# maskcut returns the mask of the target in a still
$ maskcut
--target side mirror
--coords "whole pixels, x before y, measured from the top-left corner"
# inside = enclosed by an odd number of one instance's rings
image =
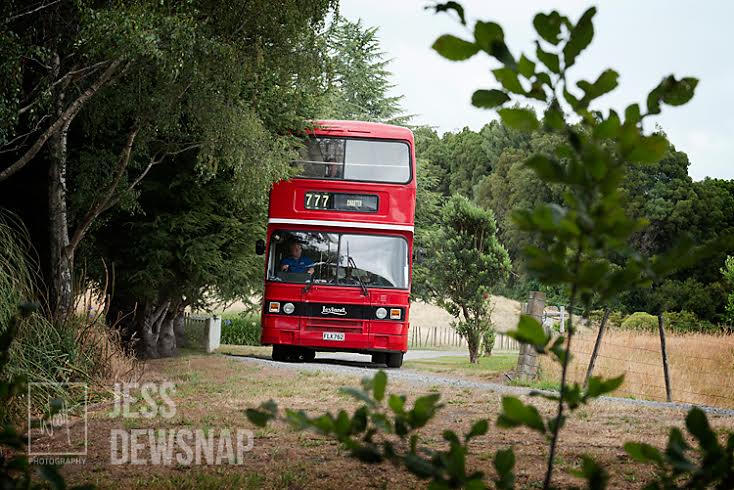
[[[426,256],[426,252],[425,248],[420,247],[416,247],[413,251],[413,261],[418,264],[422,264],[423,263]]]
[[[264,255],[265,251],[265,241],[261,239],[258,239],[255,244],[255,253],[258,255]]]

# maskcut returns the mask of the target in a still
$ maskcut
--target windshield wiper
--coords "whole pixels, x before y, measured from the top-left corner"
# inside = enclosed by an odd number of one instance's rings
[[[356,278],[362,290],[362,292],[366,297],[370,295],[369,294],[368,289],[366,285],[359,275],[355,275],[352,277]],[[354,270],[358,270],[358,269],[354,260],[352,257],[348,257],[348,262]]]

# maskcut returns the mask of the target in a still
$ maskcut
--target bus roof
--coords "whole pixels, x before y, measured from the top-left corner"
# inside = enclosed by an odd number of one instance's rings
[[[318,135],[349,136],[356,136],[391,139],[399,139],[413,141],[413,134],[411,130],[404,127],[394,125],[372,122],[367,122],[336,120],[321,120],[313,122],[315,123],[314,133]]]

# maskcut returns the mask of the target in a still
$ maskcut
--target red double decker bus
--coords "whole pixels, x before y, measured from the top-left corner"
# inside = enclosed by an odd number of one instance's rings
[[[299,165],[299,176],[276,184],[271,191],[266,241],[258,244],[258,252],[266,254],[266,264],[261,343],[273,346],[273,359],[280,361],[310,361],[318,351],[371,353],[373,362],[399,368],[407,349],[416,187],[413,133],[408,129],[385,124],[345,121],[319,121],[306,139]]]

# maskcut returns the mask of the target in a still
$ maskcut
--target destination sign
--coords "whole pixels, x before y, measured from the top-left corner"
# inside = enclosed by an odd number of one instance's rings
[[[373,213],[377,212],[379,205],[379,198],[375,195],[368,195],[341,193],[310,191],[306,191],[304,199],[304,205],[306,209],[311,210],[353,212]]]

